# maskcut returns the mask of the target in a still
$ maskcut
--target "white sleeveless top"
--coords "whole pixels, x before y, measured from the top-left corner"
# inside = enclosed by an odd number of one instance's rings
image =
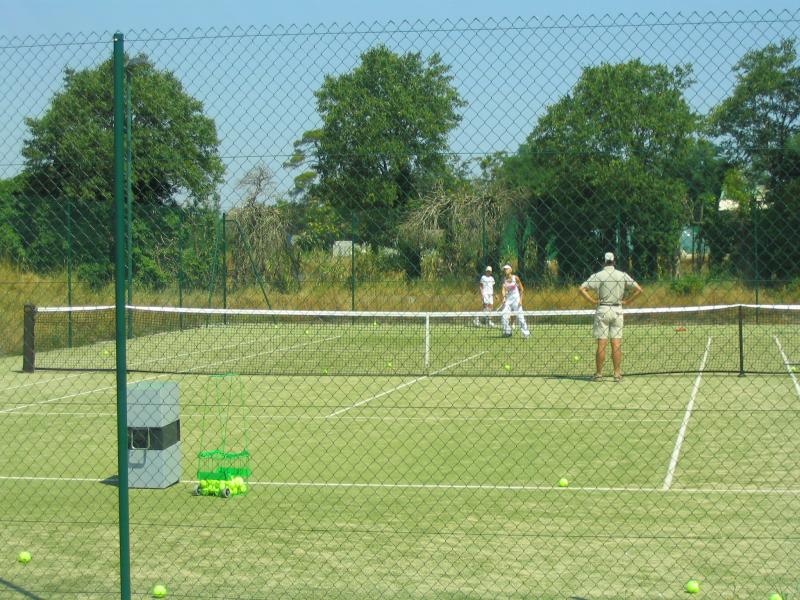
[[[506,292],[506,297],[509,298],[515,296],[519,296],[520,293],[518,284],[517,283],[517,277],[513,276],[511,280],[505,279],[503,281],[503,286]]]

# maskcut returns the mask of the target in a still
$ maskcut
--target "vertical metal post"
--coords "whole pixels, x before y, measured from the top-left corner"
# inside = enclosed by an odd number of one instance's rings
[[[35,371],[35,325],[37,309],[33,304],[25,304],[24,309],[23,353],[23,372],[32,373]]]
[[[739,353],[739,376],[742,377],[745,375],[744,366],[744,354],[743,331],[743,306],[740,304],[738,308],[738,331]]]
[[[132,132],[131,76],[130,70],[126,69],[125,76],[126,118],[126,179],[127,185],[126,189],[127,203],[127,302],[128,306],[133,304],[132,281],[132,259],[133,245],[132,240],[133,204],[133,173],[132,150],[133,139]],[[132,312],[128,316],[128,336],[132,337],[133,333]]]
[[[478,266],[481,271],[488,265],[488,239],[486,225],[486,209],[485,198],[482,207],[482,213],[481,217],[482,221],[481,241],[482,247],[482,258],[481,265]]]
[[[227,281],[228,277],[227,266],[227,256],[226,213],[222,212],[222,284],[223,304],[223,308],[227,310]],[[226,313],[223,317],[224,324],[227,324],[227,316]]]
[[[356,303],[356,273],[355,250],[355,235],[356,231],[355,220],[356,219],[354,210],[351,209],[351,311],[355,311]]]
[[[131,600],[130,563],[130,537],[128,484],[126,348],[125,274],[125,226],[124,113],[124,36],[118,32],[113,35],[113,67],[114,161],[114,219],[115,265],[116,381],[119,520],[120,578],[120,599]]]
[[[67,305],[71,308],[73,304],[72,273],[72,263],[73,259],[72,252],[72,226],[71,199],[68,198],[66,207],[67,239]],[[68,311],[67,323],[68,331],[68,348],[72,348],[73,342],[73,324],[72,311]]]
[[[754,247],[754,261],[755,293],[755,304],[759,305],[760,272],[759,243],[758,227],[759,221],[759,208],[758,199],[754,197],[753,200],[753,225]],[[759,311],[757,307],[755,310],[756,325],[759,323]]]
[[[430,315],[426,313],[425,318],[424,347],[424,370],[427,375],[430,365]]]
[[[183,229],[184,217],[182,209],[179,213],[178,246],[179,259],[178,274],[178,293],[179,307],[183,308],[183,280],[184,276],[183,259],[184,248]],[[182,331],[184,327],[184,319],[182,311],[179,315],[179,326]]]

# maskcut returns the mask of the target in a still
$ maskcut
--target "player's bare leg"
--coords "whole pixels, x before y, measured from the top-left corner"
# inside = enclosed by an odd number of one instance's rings
[[[598,380],[602,378],[603,368],[605,361],[606,355],[607,339],[597,339],[596,362],[596,371],[594,377],[595,380]]]
[[[614,377],[616,381],[620,381],[622,377],[621,371],[622,355],[621,344],[622,340],[618,338],[618,339],[611,339],[612,353],[612,357],[614,373]]]

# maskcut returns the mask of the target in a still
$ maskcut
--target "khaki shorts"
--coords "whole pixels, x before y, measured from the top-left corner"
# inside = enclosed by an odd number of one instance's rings
[[[623,315],[621,307],[609,306],[599,306],[595,314],[592,329],[593,336],[597,339],[621,339],[623,327]]]

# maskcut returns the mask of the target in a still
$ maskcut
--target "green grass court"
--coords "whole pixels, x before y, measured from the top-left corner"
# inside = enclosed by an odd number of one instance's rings
[[[532,326],[532,340],[502,339],[488,329],[432,330],[427,368],[421,332],[378,323],[358,335],[321,323],[285,325],[241,335],[209,327],[144,336],[130,341],[129,364],[177,370],[268,371],[269,375],[240,375],[245,407],[232,422],[232,436],[246,428],[254,473],[248,495],[227,500],[192,496],[202,419],[209,411],[208,375],[133,373],[128,380],[161,379],[180,383],[183,481],[165,490],[130,490],[133,597],[144,598],[155,583],[167,584],[171,597],[206,597],[212,594],[246,598],[682,598],[687,579],[698,578],[705,598],[764,598],[779,590],[785,600],[800,599],[800,438],[800,387],[792,365],[800,359],[798,325],[747,326],[747,364],[775,374],[713,373],[737,364],[738,331],[734,325],[696,326],[679,333],[670,325],[625,329],[626,372],[653,371],[672,363],[692,373],[627,376],[623,383],[592,383],[593,345],[587,331]],[[113,373],[49,371],[22,374],[20,357],[0,360],[0,547],[4,550],[0,597],[118,597],[115,388]],[[113,347],[103,342],[56,351],[73,366],[113,367]],[[23,548],[34,555],[27,567],[14,562]],[[570,480],[569,488],[557,487],[562,476]],[[36,361],[56,360],[43,351]]]

